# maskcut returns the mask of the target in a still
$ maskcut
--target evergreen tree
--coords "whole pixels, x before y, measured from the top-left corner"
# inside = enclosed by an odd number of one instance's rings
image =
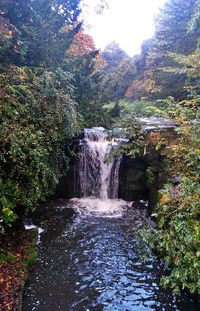
[[[80,29],[81,25],[77,23],[77,19],[80,12],[79,5],[80,0],[74,0],[72,1],[66,0],[6,0],[1,2],[0,7],[2,26],[9,28],[9,38],[7,38],[6,47],[4,46],[0,51],[0,59],[1,63],[12,63],[17,65],[46,66],[51,66],[57,64],[63,60],[65,51],[70,45],[76,32]]]
[[[189,24],[197,6],[198,0],[171,0],[167,1],[164,7],[161,11],[156,20],[155,48],[157,50],[161,53],[172,52],[180,53],[186,55],[192,53],[196,48],[196,35],[198,34],[190,33],[188,30]]]

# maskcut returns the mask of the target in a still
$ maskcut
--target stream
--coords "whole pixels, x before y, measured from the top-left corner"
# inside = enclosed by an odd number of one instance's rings
[[[141,261],[137,232],[139,228],[149,226],[149,222],[145,215],[145,210],[135,209],[125,202],[114,200],[100,203],[100,200],[83,198],[64,202],[61,206],[55,202],[55,207],[60,211],[58,217],[54,217],[52,222],[41,222],[46,228],[41,235],[41,241],[38,245],[38,259],[29,279],[24,295],[23,306],[23,311],[77,311],[92,310],[117,311],[170,310],[197,311],[197,306],[185,295],[175,298],[170,291],[163,290],[159,285],[159,280],[163,273],[163,269],[155,257],[149,253],[145,262]],[[65,208],[74,208],[76,215],[70,220],[65,217]],[[129,228],[133,228],[131,233]]]

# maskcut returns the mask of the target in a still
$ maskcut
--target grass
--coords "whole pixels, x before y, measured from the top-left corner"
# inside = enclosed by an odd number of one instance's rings
[[[156,116],[163,116],[163,111],[159,108],[159,104],[157,102],[137,101],[131,102],[127,102],[123,100],[121,100],[120,102],[119,100],[120,112],[122,114],[126,114],[128,113],[134,115],[138,117],[142,117],[147,116],[145,117]],[[116,103],[110,102],[112,103],[104,104],[103,109],[105,109],[107,112],[111,112],[113,108],[114,110],[115,104]]]

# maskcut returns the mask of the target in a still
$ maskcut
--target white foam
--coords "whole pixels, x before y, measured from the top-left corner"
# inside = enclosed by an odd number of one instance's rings
[[[118,218],[123,216],[123,211],[132,204],[128,203],[122,200],[112,199],[105,199],[89,197],[84,197],[86,198],[79,198],[81,199],[76,198],[69,200],[73,203],[73,207],[77,213],[83,216],[103,217],[112,218]]]
[[[25,229],[28,230],[37,229],[38,231],[38,236],[37,243],[38,245],[41,241],[41,233],[44,232],[44,228],[43,230],[42,228],[32,224],[25,224]]]

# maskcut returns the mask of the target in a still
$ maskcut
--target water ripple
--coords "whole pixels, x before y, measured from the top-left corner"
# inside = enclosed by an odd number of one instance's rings
[[[111,218],[109,213],[105,211],[105,206],[96,211],[87,209],[85,215],[83,201],[79,204],[77,199],[68,204],[76,209],[77,215],[73,222],[67,221],[64,217],[55,220],[41,235],[41,242],[38,246],[39,257],[31,276],[24,295],[23,306],[23,311],[80,311],[84,310],[122,311],[148,311],[152,310],[159,311],[165,310],[196,311],[196,306],[186,297],[175,298],[169,291],[164,291],[159,285],[159,279],[162,272],[158,262],[150,254],[146,263],[141,262],[137,247],[137,237],[133,235],[127,235],[127,232],[135,222],[142,222],[145,227],[147,220],[143,214],[118,201],[118,205],[112,208],[112,214],[118,216]]]

